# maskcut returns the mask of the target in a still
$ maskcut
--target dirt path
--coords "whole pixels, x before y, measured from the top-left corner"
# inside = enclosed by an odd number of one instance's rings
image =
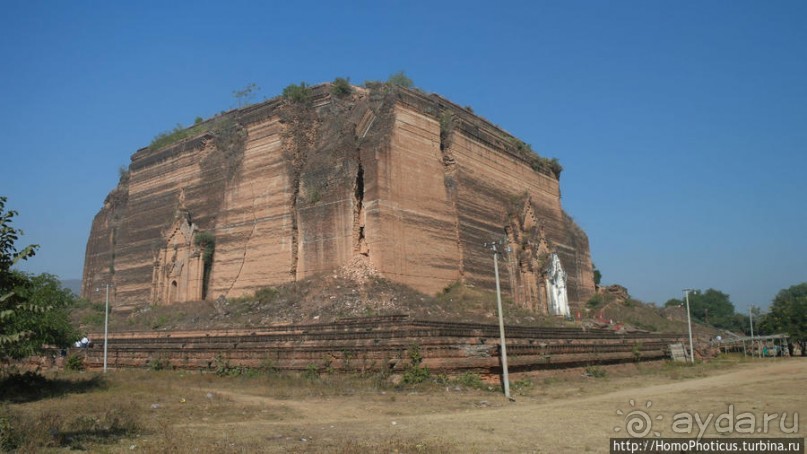
[[[673,416],[697,412],[701,418],[728,413],[733,404],[733,418],[744,411],[753,414],[761,427],[763,413],[787,414],[784,436],[805,436],[806,431],[799,426],[796,434],[787,433],[795,424],[793,412],[807,413],[807,396],[803,391],[807,382],[807,360],[800,358],[743,364],[708,377],[679,380],[656,376],[606,379],[591,386],[555,383],[556,395],[533,395],[509,404],[495,393],[464,394],[451,392],[441,393],[394,395],[379,394],[359,396],[287,400],[230,391],[216,391],[232,401],[253,406],[285,410],[280,420],[256,420],[225,423],[188,424],[183,427],[193,431],[208,432],[212,429],[239,437],[260,437],[267,451],[327,451],[334,446],[344,446],[345,440],[358,440],[358,446],[383,446],[385,441],[400,440],[430,448],[476,452],[608,452],[608,437],[626,436],[626,414],[636,410],[644,411],[653,423],[647,432],[667,436],[689,436],[672,429]],[[777,418],[760,436],[781,434]],[[712,419],[704,435],[718,435]],[[698,428],[694,424],[691,436],[697,436]]]

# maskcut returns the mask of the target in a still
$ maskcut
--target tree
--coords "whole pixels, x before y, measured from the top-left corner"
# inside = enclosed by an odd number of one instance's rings
[[[599,287],[601,282],[602,276],[601,272],[600,271],[596,266],[597,265],[592,264],[594,282],[595,286]]]
[[[697,291],[689,293],[690,312],[693,319],[702,323],[711,325],[718,328],[737,331],[744,331],[747,324],[743,323],[743,316],[735,313],[735,309],[729,298],[729,295],[714,289],[709,289],[705,291]],[[685,304],[684,300],[672,299],[664,303],[667,307]]]
[[[13,265],[34,255],[38,245],[29,245],[17,251],[15,243],[24,232],[12,226],[12,220],[17,214],[14,210],[5,211],[6,197],[0,197],[0,358],[19,358],[31,355],[41,350],[44,344],[66,345],[75,335],[75,331],[67,322],[66,310],[74,301],[74,297],[66,290],[62,289],[55,277],[48,275],[32,277],[12,269]]]
[[[237,107],[241,108],[246,106],[252,103],[254,98],[256,94],[261,88],[255,83],[251,83],[242,89],[233,91],[233,96],[237,102]]]
[[[803,355],[807,356],[807,311],[807,281],[780,291],[773,300],[769,313],[761,323],[764,330],[773,333],[786,333],[790,335],[792,340],[800,344]]]
[[[79,336],[75,328],[70,324],[68,310],[76,303],[76,298],[70,290],[63,288],[57,277],[46,273],[30,276],[15,272],[22,275],[20,279],[22,283],[15,288],[15,295],[28,310],[18,311],[16,315],[8,320],[8,325],[2,329],[10,328],[16,333],[26,333],[14,343],[2,348],[4,354],[13,358],[19,358],[35,354],[45,345],[50,345],[62,347],[68,345]]]

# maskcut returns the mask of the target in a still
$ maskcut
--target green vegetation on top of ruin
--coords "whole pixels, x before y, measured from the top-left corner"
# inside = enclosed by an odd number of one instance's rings
[[[559,178],[563,168],[557,158],[549,158],[543,157],[533,150],[531,145],[522,141],[516,137],[510,136],[510,150],[526,161],[535,172],[551,172],[557,178]]]
[[[564,168],[557,159],[544,157],[535,152],[531,145],[505,132],[495,125],[507,138],[506,148],[509,152],[521,158],[536,172],[553,175],[558,179]],[[196,117],[194,124],[188,127],[178,123],[174,128],[157,134],[152,140],[148,147],[154,151],[206,133],[216,134],[217,117],[205,121],[200,117]],[[424,94],[402,70],[390,75],[386,82],[366,81],[364,87],[371,90],[380,90],[385,94],[401,88]],[[291,104],[307,105],[311,100],[314,92],[312,86],[303,81],[298,84],[292,83],[285,87],[280,96]],[[236,100],[236,111],[254,104],[255,95],[261,88],[252,82],[242,89],[233,91],[233,96]],[[350,78],[338,77],[328,84],[331,96],[342,98],[349,96],[354,92],[354,88],[350,83]],[[450,143],[450,136],[456,119],[444,109],[438,115],[441,128],[441,139],[449,139],[445,142]],[[469,106],[463,109],[472,115],[477,116]],[[218,117],[230,116],[226,113]]]
[[[194,125],[190,127],[186,127],[181,124],[177,124],[173,129],[159,133],[154,137],[149,146],[152,149],[160,149],[186,139],[198,136],[209,131],[211,126],[210,123],[203,122],[201,118],[197,117]]]
[[[281,95],[287,100],[292,103],[296,103],[301,104],[306,103],[310,99],[311,95],[311,88],[304,81],[299,84],[291,84],[285,87]]]
[[[353,86],[350,83],[350,78],[337,77],[331,84],[331,94],[335,96],[340,97],[348,96],[354,92]]]

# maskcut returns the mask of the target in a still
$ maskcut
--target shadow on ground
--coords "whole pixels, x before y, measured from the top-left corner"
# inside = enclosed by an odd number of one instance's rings
[[[103,376],[99,375],[77,378],[47,378],[36,372],[28,371],[26,372],[11,372],[0,376],[0,402],[9,403],[23,403],[61,396],[68,394],[84,393],[96,390],[105,389],[108,385]]]

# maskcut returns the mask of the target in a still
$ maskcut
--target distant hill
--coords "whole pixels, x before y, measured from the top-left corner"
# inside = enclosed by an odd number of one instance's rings
[[[73,292],[76,296],[80,296],[82,280],[80,279],[63,279],[59,281],[64,288],[68,289]]]

